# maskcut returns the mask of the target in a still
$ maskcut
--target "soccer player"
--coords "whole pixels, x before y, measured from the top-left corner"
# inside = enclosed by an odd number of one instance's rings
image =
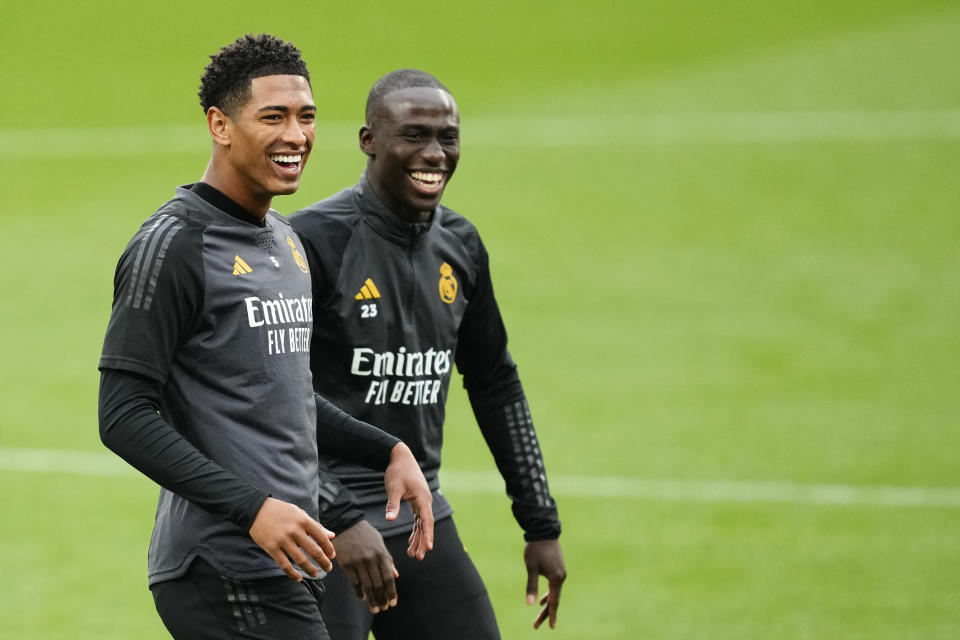
[[[401,500],[410,500],[417,515],[407,552],[421,559],[432,545],[433,527],[430,490],[409,448],[395,437],[346,415],[312,391],[308,349],[312,327],[311,282],[302,244],[287,222],[270,207],[273,196],[295,192],[314,140],[316,112],[307,68],[295,46],[268,35],[246,35],[212,55],[199,91],[212,141],[212,156],[200,182],[182,187],[142,225],[121,256],[115,275],[113,306],[100,361],[100,434],[106,445],[162,487],[148,556],[149,582],[160,617],[175,638],[328,638],[319,610],[323,590],[319,578],[332,568],[332,534],[318,522],[318,449],[385,473],[388,520],[396,516]]]
[[[474,225],[439,202],[460,157],[459,112],[452,95],[433,75],[405,68],[385,75],[372,86],[366,105],[366,123],[359,131],[359,146],[367,158],[366,171],[357,184],[288,217],[304,243],[312,269],[315,326],[311,357],[315,388],[343,409],[400,437],[411,446],[432,488],[439,545],[423,563],[407,562],[402,553],[412,512],[406,511],[396,521],[386,521],[374,505],[383,500],[381,474],[346,461],[329,461],[339,483],[325,478],[321,488],[323,520],[336,531],[337,562],[343,569],[327,576],[323,613],[333,640],[364,640],[371,628],[377,638],[499,638],[495,616],[482,580],[459,540],[450,507],[438,485],[446,397],[454,363],[462,374],[476,419],[504,479],[516,519],[524,531],[528,604],[537,602],[539,575],[547,577],[549,588],[533,627],[539,627],[546,618],[553,628],[566,571],[558,539],[561,529],[556,506],[549,492],[541,453],[517,370],[507,350],[507,336],[493,291],[487,253]]]

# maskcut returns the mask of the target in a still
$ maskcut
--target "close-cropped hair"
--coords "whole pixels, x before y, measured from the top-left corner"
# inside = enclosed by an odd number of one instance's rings
[[[444,85],[432,75],[421,70],[406,68],[390,72],[378,79],[372,87],[368,95],[365,112],[366,122],[370,126],[373,117],[382,104],[385,96],[396,90],[411,88],[435,88],[451,93]]]
[[[217,53],[210,56],[211,61],[206,67],[201,80],[198,96],[205,113],[212,107],[216,107],[232,118],[251,97],[251,82],[254,78],[271,75],[300,75],[310,81],[309,72],[299,50],[292,44],[269,34],[252,35],[247,34],[220,49]]]

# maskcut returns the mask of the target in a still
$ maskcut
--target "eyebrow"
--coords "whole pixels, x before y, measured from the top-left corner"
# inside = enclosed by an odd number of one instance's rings
[[[399,131],[409,131],[407,130],[424,131],[438,130],[440,131],[459,130],[459,125],[447,125],[433,126],[429,124],[417,123],[404,123],[399,126]]]
[[[280,111],[286,113],[290,111],[290,107],[283,105],[270,105],[259,108],[258,112],[271,111]],[[316,111],[316,105],[306,105],[300,108],[300,111],[308,110],[311,111]]]

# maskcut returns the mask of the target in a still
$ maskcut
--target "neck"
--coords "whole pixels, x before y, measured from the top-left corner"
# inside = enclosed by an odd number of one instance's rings
[[[386,190],[382,189],[370,176],[368,172],[367,180],[379,200],[384,204],[388,211],[404,222],[409,223],[420,223],[429,222],[432,218],[433,214],[433,210],[427,210],[423,211],[403,208],[393,199],[388,196]]]
[[[402,213],[392,209],[390,210],[402,220],[409,223],[421,223],[428,222],[432,219],[433,211],[407,211]]]
[[[201,181],[215,188],[232,200],[257,217],[262,221],[270,208],[272,197],[259,198],[244,187],[241,177],[220,171],[212,157],[202,176]]]

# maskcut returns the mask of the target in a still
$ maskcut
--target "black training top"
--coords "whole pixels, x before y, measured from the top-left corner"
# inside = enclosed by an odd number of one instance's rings
[[[342,409],[400,438],[413,450],[434,493],[434,512],[437,519],[453,513],[438,485],[446,397],[454,363],[462,374],[474,412],[513,501],[513,511],[528,540],[556,538],[561,533],[556,507],[549,493],[541,453],[516,367],[507,350],[507,336],[492,288],[487,253],[473,224],[451,210],[440,205],[428,223],[405,223],[383,206],[365,177],[357,184],[288,218],[302,239],[312,271],[315,329],[310,352],[316,390]],[[359,520],[359,513],[349,508],[351,499],[385,536],[409,530],[411,516],[408,507],[397,521],[386,523],[383,516],[384,493],[382,475],[352,464],[321,458],[351,492],[343,492],[327,478],[321,477],[321,521],[339,531]]]
[[[299,239],[282,216],[271,210],[262,221],[248,215],[211,187],[183,187],[141,226],[120,258],[115,275],[113,307],[99,366],[103,373],[100,398],[101,434],[106,444],[162,486],[149,553],[149,583],[180,577],[196,554],[202,556],[224,575],[244,580],[284,574],[280,568],[249,536],[248,530],[266,495],[295,504],[315,518],[318,513],[317,409],[324,434],[336,440],[335,450],[358,450],[355,422],[314,394],[309,366],[309,347],[313,313],[309,271]],[[367,437],[371,445],[353,459],[383,469],[395,439],[378,432]]]

